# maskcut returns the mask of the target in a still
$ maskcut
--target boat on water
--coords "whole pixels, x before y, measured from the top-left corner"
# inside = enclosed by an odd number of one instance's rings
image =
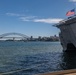
[[[61,44],[63,48],[63,51],[76,51],[76,15],[75,15],[71,17],[68,17],[68,19],[63,20],[59,22],[60,23],[53,25],[56,27],[60,29],[59,37],[60,37]]]

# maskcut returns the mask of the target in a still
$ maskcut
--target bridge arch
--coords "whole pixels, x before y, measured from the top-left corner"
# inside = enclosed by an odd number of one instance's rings
[[[5,33],[0,35],[0,38],[3,38],[10,35],[17,35],[22,37],[26,39],[29,38],[27,35],[20,33],[13,32],[9,33]]]

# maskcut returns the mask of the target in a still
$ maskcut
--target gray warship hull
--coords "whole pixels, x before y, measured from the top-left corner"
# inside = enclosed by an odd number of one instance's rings
[[[74,51],[72,50],[76,51],[76,16],[72,16],[74,17],[71,17],[65,20],[59,22],[58,24],[54,25],[55,26],[60,29],[59,37],[60,37],[61,44],[63,48],[64,51]]]

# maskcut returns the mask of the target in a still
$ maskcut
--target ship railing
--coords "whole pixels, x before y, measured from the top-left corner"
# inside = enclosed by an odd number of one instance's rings
[[[76,18],[76,15],[73,16],[71,16],[66,19],[59,21],[59,23],[52,25],[56,27],[57,27],[62,24],[67,23],[65,22],[74,18]]]

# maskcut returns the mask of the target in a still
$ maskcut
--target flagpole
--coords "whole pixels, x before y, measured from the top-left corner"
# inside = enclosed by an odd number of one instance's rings
[[[75,17],[76,15],[76,10],[74,15]],[[74,9],[75,11],[75,8]]]

